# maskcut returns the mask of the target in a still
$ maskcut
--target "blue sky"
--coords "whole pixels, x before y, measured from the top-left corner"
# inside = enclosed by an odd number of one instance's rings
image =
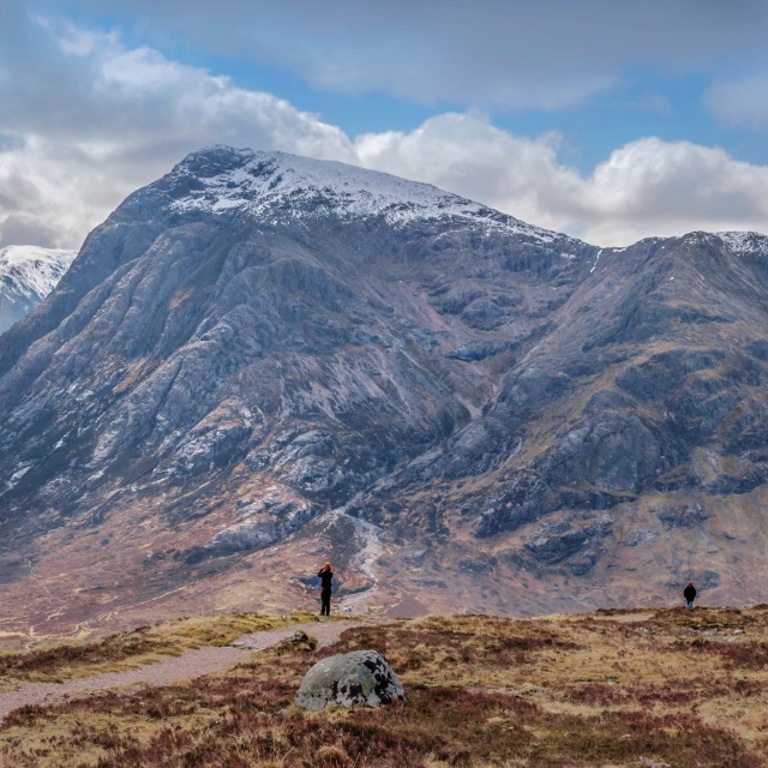
[[[0,243],[75,247],[128,193],[165,173],[188,152],[212,142],[286,151],[347,162],[431,183],[488,204],[531,223],[572,234],[599,245],[624,245],[646,236],[732,229],[768,232],[768,45],[768,0],[647,0],[643,4],[609,0],[480,0],[298,1],[2,0],[0,12]]]

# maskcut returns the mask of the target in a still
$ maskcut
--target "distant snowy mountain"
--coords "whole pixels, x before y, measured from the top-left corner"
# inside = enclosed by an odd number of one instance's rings
[[[53,289],[69,267],[76,255],[76,251],[12,245],[0,250],[0,334],[36,307]]]

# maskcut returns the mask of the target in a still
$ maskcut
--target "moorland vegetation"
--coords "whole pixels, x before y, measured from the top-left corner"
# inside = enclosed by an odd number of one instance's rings
[[[0,727],[0,760],[17,768],[136,768],[252,768],[420,768],[509,766],[516,768],[757,768],[768,765],[768,604],[745,608],[607,610],[578,615],[512,619],[480,615],[434,616],[370,624],[345,630],[336,644],[326,647],[287,641],[245,657],[243,662],[217,673],[172,686],[106,691],[49,706],[25,706],[7,714]],[[241,614],[180,620],[91,642],[0,656],[4,690],[31,680],[64,680],[106,669],[116,669],[208,644],[228,644],[240,633],[295,622],[298,618]],[[406,702],[378,708],[329,708],[318,713],[298,709],[292,701],[307,669],[324,656],[363,648],[379,650],[389,660],[406,690]]]

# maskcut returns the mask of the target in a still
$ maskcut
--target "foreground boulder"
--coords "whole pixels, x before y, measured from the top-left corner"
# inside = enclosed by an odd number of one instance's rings
[[[329,704],[334,703],[347,707],[356,706],[377,706],[399,700],[404,700],[404,691],[389,663],[381,654],[372,650],[363,650],[332,656],[322,660],[309,669],[303,680],[299,691],[294,700],[296,705],[311,710],[320,710]]]

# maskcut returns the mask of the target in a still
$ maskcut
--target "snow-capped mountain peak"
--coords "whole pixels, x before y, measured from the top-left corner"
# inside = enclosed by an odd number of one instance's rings
[[[450,216],[481,222],[490,228],[516,232],[547,242],[563,236],[528,224],[483,205],[444,191],[429,184],[410,181],[381,172],[337,162],[297,156],[277,151],[254,151],[216,145],[191,154],[171,172],[171,178],[183,188],[185,194],[172,204],[176,211],[196,209],[219,212],[246,207],[252,214],[274,217],[276,213],[291,219],[322,216],[332,213],[335,217],[382,217],[390,224],[403,224],[420,219],[432,220]]]

